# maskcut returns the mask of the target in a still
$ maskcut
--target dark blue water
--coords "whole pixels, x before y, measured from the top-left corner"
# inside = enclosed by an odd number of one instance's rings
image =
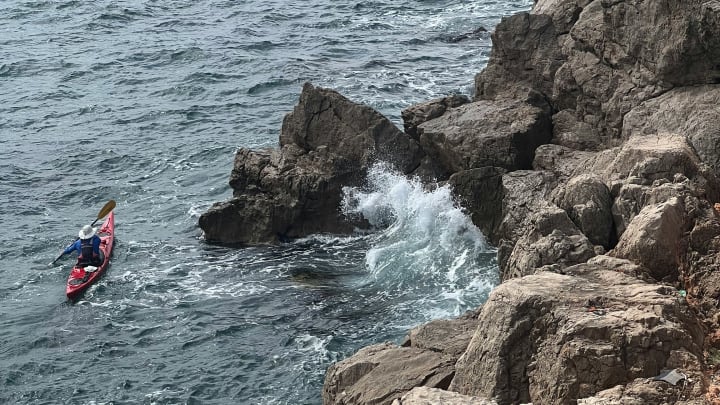
[[[457,40],[481,26],[492,29],[501,16],[529,8],[531,0],[481,1],[376,1],[341,3],[329,1],[32,1],[6,0],[0,15],[0,274],[0,403],[42,404],[71,403],[162,404],[195,403],[318,404],[326,367],[365,345],[386,340],[399,341],[408,329],[428,319],[454,316],[481,303],[496,280],[494,254],[443,187],[428,193],[417,183],[377,167],[366,190],[348,190],[347,215],[363,215],[382,228],[372,233],[347,236],[321,235],[275,247],[232,249],[205,244],[197,224],[198,216],[214,202],[231,196],[227,182],[235,149],[276,145],[283,115],[292,110],[304,81],[336,89],[351,99],[372,106],[399,124],[402,107],[455,92],[471,95],[473,75],[488,61],[490,41],[488,32]],[[116,199],[116,245],[110,271],[73,306],[65,302],[64,285],[73,259],[46,266],[109,199]]]

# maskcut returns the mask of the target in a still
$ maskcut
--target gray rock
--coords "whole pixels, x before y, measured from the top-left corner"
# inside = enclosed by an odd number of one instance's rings
[[[475,169],[466,170],[455,173],[450,177],[448,182],[452,187],[454,194],[458,196],[463,207],[467,209],[474,224],[480,228],[484,235],[490,235],[495,231],[501,220],[503,194],[502,177],[507,171],[496,167],[484,167]]]
[[[635,216],[622,236],[618,244],[609,254],[613,256],[628,259],[649,269],[651,276],[657,280],[673,281],[677,280],[679,273],[678,269],[681,262],[680,242],[685,232],[689,230],[690,225],[689,220],[685,212],[686,207],[681,199],[673,198],[664,203],[644,207],[637,216]]]
[[[512,170],[531,168],[535,148],[550,141],[551,134],[549,115],[542,109],[523,102],[504,101],[480,101],[462,105],[447,112],[440,117],[426,122],[418,126],[419,139],[423,149],[447,175],[461,171],[491,166]]]
[[[656,281],[648,276],[649,272],[648,269],[629,260],[610,256],[604,254],[600,254],[590,259],[586,263],[589,265],[596,265],[606,269],[611,270],[625,274],[629,276],[641,279],[650,282]]]
[[[587,172],[597,174],[608,185],[614,180],[625,180],[631,177],[636,177],[641,180],[640,184],[650,185],[656,180],[662,179],[673,182],[678,173],[704,184],[710,182],[705,178],[708,174],[692,147],[683,136],[669,133],[662,133],[653,135],[638,135],[632,136],[620,147],[604,151],[596,154],[586,162],[586,167],[579,170],[579,175]]]
[[[553,171],[559,179],[566,180],[573,175],[576,170],[581,171],[585,169],[584,163],[595,154],[590,152],[575,150],[564,146],[553,144],[546,144],[538,147],[535,152],[535,158],[533,162],[533,170]]]
[[[640,378],[634,380],[628,384],[618,386],[604,390],[590,397],[577,400],[578,405],[640,405],[651,404],[696,405],[707,405],[706,401],[700,398],[694,399],[686,399],[694,395],[698,398],[701,391],[701,384],[695,381],[685,382],[674,386],[665,382],[644,378]],[[676,362],[680,365],[680,360]]]
[[[683,281],[688,294],[692,298],[696,308],[706,322],[709,331],[720,331],[720,313],[718,309],[718,299],[720,292],[720,210],[712,208],[709,204],[694,210],[697,215],[694,225],[687,238],[687,248],[682,257]],[[716,349],[720,343],[720,334],[716,332],[707,337],[706,343]]]
[[[600,133],[596,127],[586,122],[579,120],[574,110],[565,109],[553,115],[553,143],[573,149],[580,150],[595,151],[604,147]]]
[[[599,177],[590,174],[573,177],[564,185],[557,188],[553,193],[552,201],[566,211],[569,217],[586,236],[592,244],[609,248],[611,241],[611,232],[613,232],[613,218],[611,209],[612,199],[609,190]]]
[[[526,234],[516,242],[505,266],[501,267],[501,275],[503,280],[531,274],[546,266],[551,266],[552,271],[561,271],[566,267],[585,262],[595,255],[594,248],[586,236],[582,234],[570,219],[565,211],[555,206],[548,207],[531,215],[529,228]]]
[[[287,114],[283,120],[280,146],[294,144],[307,151],[311,151],[321,147],[327,148],[329,152],[358,163],[359,167],[366,167],[374,161],[379,160],[388,162],[396,166],[402,173],[409,173],[416,169],[422,157],[422,152],[416,142],[401,131],[390,121],[372,108],[352,102],[334,90],[315,87],[305,82],[299,101],[292,113]]]
[[[495,399],[500,403],[526,402],[567,404],[615,386],[630,383],[636,379],[656,376],[663,369],[683,366],[694,381],[702,379],[702,329],[691,311],[677,299],[674,289],[655,284],[649,284],[632,277],[594,265],[582,264],[565,269],[568,275],[544,273],[508,280],[495,289],[481,311],[479,327],[468,348],[456,365],[456,373],[449,389],[463,394]],[[700,396],[702,387],[695,386],[693,395]]]
[[[549,199],[550,192],[557,186],[557,177],[554,173],[547,171],[532,171],[522,170],[508,173],[502,176],[503,198],[502,219],[496,230],[489,234],[490,242],[498,247],[498,260],[501,270],[505,267],[510,254],[514,247],[515,243],[531,229],[530,217],[532,212],[538,212],[550,206]]]
[[[670,4],[632,0],[609,1],[569,0],[539,0],[535,5],[531,14],[523,13],[502,20],[493,35],[493,51],[487,66],[476,78],[476,94],[478,98],[493,99],[509,87],[526,86],[543,93],[558,112],[554,142],[577,149],[596,149],[617,145],[625,115],[643,102],[657,97],[676,87],[718,83],[720,79],[720,40],[717,35],[720,18],[720,8],[716,1],[693,0]]]
[[[537,0],[534,5],[531,12],[533,14],[544,14],[550,16],[558,31],[566,34],[578,19],[584,7],[593,0]]]
[[[447,355],[457,360],[466,349],[474,333],[478,326],[478,322],[476,318],[464,319],[435,320],[412,329],[409,333],[402,345],[402,346],[434,351]]]
[[[405,132],[415,139],[419,138],[417,131],[417,127],[421,124],[432,119],[440,117],[448,110],[470,102],[469,98],[463,95],[453,95],[449,96],[410,106],[402,111],[401,114],[404,124],[404,128]]]
[[[632,135],[654,135],[660,133],[669,133],[686,136],[690,144],[702,161],[711,167],[717,177],[720,173],[720,107],[720,85],[685,87],[671,90],[659,97],[647,101],[630,111],[624,118],[622,132],[624,138],[628,138]]]
[[[475,97],[482,100],[497,99],[499,95],[515,84],[526,85],[544,94],[551,94],[556,72],[563,61],[560,47],[558,45],[557,33],[551,17],[544,15],[524,13],[520,13],[512,16],[503,18],[496,28],[492,35],[493,46],[491,56],[486,68],[475,77]]]
[[[233,192],[233,200],[214,205],[200,217],[199,224],[208,241],[235,244],[275,243],[280,240],[305,236],[316,233],[348,233],[364,223],[344,218],[339,211],[343,187],[360,185],[370,165],[379,160],[390,162],[405,174],[418,169],[423,154],[417,142],[394,126],[389,120],[369,107],[354,103],[333,90],[315,87],[306,82],[295,110],[284,118],[280,139],[281,149],[253,151],[242,149],[237,152],[230,181]]]
[[[293,238],[321,232],[350,233],[358,224],[342,216],[339,210],[343,186],[361,183],[363,169],[354,162],[330,153],[325,148],[319,148],[315,151],[305,152],[295,147],[286,146],[281,150],[270,153],[241,150],[237,154],[231,182],[235,187],[234,196],[230,201],[216,204],[200,217],[199,224],[208,241],[235,244],[255,244],[274,243],[285,238]]]
[[[699,195],[715,199],[718,181],[715,175],[706,169],[684,137],[672,134],[656,134],[631,136],[622,146],[595,154],[585,162],[585,169],[577,169],[575,175],[585,171],[598,175],[607,186],[612,188],[610,194],[615,197],[611,208],[616,238],[620,238],[630,222],[646,205],[660,203],[688,191],[688,185],[691,180]]]
[[[421,386],[446,389],[454,373],[454,360],[437,352],[413,348],[399,347],[386,343],[363,348],[353,356],[331,366],[327,371],[322,395],[324,404],[355,405],[388,404],[401,397],[413,388]]]

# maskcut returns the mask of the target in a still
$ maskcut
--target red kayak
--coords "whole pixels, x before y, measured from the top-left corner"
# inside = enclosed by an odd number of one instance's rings
[[[98,235],[101,239],[100,249],[103,255],[103,261],[101,265],[93,270],[93,266],[80,267],[77,263],[73,268],[67,280],[66,294],[69,299],[74,301],[91,285],[101,277],[108,267],[114,244],[114,211],[110,213],[98,231]]]

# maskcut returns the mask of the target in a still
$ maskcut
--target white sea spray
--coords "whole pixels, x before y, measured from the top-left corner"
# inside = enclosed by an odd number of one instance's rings
[[[394,171],[386,164],[377,164],[370,170],[366,186],[361,188],[346,188],[342,209],[347,216],[360,216],[379,229],[370,238],[365,258],[365,268],[373,283],[397,294],[405,294],[411,291],[421,297],[427,297],[427,311],[439,312],[446,316],[456,314],[474,303],[480,303],[498,279],[494,267],[488,265],[488,261],[493,252],[482,233],[472,222],[467,214],[455,201],[449,186],[425,185],[417,178],[408,178]]]

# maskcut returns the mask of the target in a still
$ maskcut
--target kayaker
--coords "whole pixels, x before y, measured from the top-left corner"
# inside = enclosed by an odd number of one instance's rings
[[[99,266],[102,264],[102,260],[100,248],[101,239],[96,234],[96,228],[94,228],[89,225],[84,225],[78,233],[79,239],[65,249],[62,255],[77,251],[78,253],[78,265],[83,266],[91,265],[94,266]]]

